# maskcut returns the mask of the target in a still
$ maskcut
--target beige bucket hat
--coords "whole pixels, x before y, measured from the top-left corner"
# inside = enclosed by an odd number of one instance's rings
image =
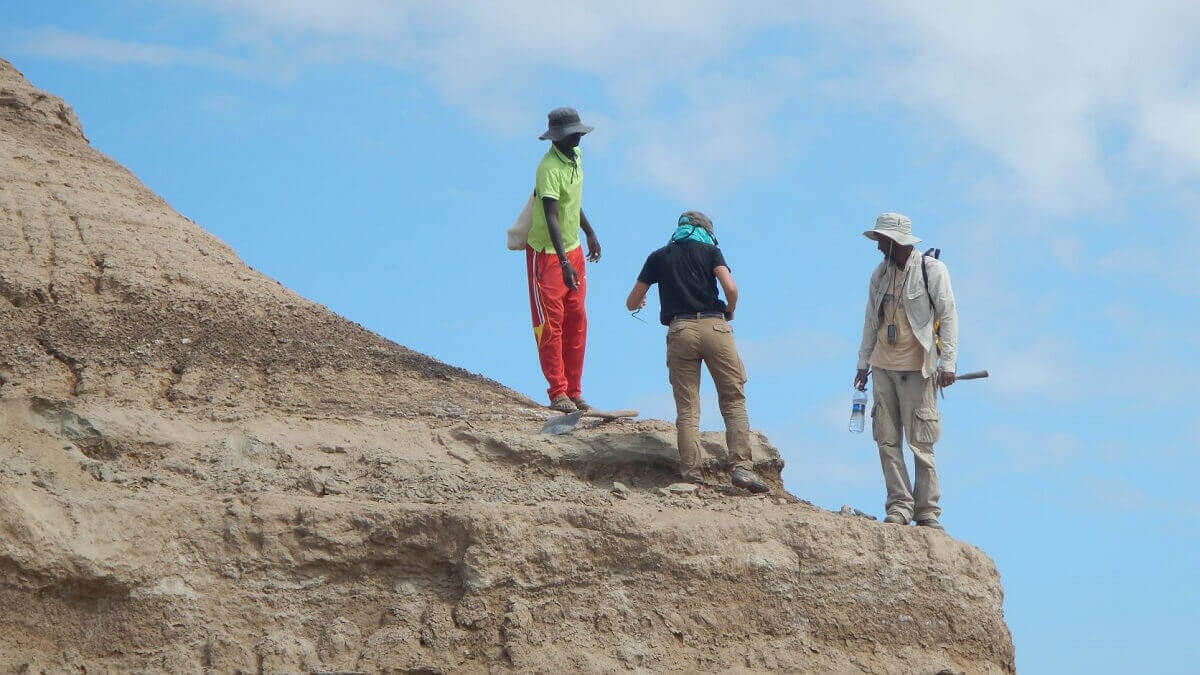
[[[872,229],[863,232],[864,236],[870,239],[878,241],[881,235],[890,239],[902,246],[912,245],[921,242],[920,238],[915,237],[912,232],[911,220],[902,214],[891,212],[886,212],[878,216]]]

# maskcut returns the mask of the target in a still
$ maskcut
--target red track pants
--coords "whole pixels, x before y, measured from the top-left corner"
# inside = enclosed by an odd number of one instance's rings
[[[586,277],[583,247],[579,246],[567,253],[567,258],[577,274],[578,288],[572,292],[566,287],[557,255],[538,252],[527,246],[527,270],[533,329],[542,370],[548,382],[548,393],[551,400],[563,395],[574,398],[581,396],[581,382],[586,342],[587,322],[585,309]]]

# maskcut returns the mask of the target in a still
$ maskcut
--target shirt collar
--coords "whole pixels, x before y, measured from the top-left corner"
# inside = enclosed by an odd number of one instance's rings
[[[923,254],[914,245],[912,252],[902,268],[898,268],[905,272],[911,267],[920,263]],[[885,257],[881,264],[882,264],[881,270],[886,270],[890,267],[893,267],[891,260]]]
[[[574,158],[569,158],[561,151],[559,149],[557,145],[551,143],[551,151],[562,163],[569,165],[576,165],[580,155],[579,147],[573,149]]]

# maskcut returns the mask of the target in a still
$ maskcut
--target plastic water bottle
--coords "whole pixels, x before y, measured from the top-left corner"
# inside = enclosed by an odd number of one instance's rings
[[[867,395],[865,391],[855,389],[852,396],[851,415],[849,425],[849,431],[856,433],[863,433],[865,425],[865,411],[867,400]]]

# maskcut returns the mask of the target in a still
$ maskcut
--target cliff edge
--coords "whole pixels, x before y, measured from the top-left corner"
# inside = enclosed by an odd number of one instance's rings
[[[289,291],[243,264],[230,248],[172,209],[123,168],[91,147],[69,105],[29,84],[11,65],[0,59],[0,608],[0,670],[19,672],[107,671],[229,672],[760,671],[919,673],[1012,673],[1013,655],[996,567],[985,554],[942,533],[832,514],[791,496],[779,484],[779,453],[761,436],[754,453],[773,492],[756,497],[735,489],[673,493],[673,427],[663,421],[586,423],[573,435],[539,436],[547,411],[499,384],[394,344]],[[725,452],[719,436],[706,441],[714,458]]]

